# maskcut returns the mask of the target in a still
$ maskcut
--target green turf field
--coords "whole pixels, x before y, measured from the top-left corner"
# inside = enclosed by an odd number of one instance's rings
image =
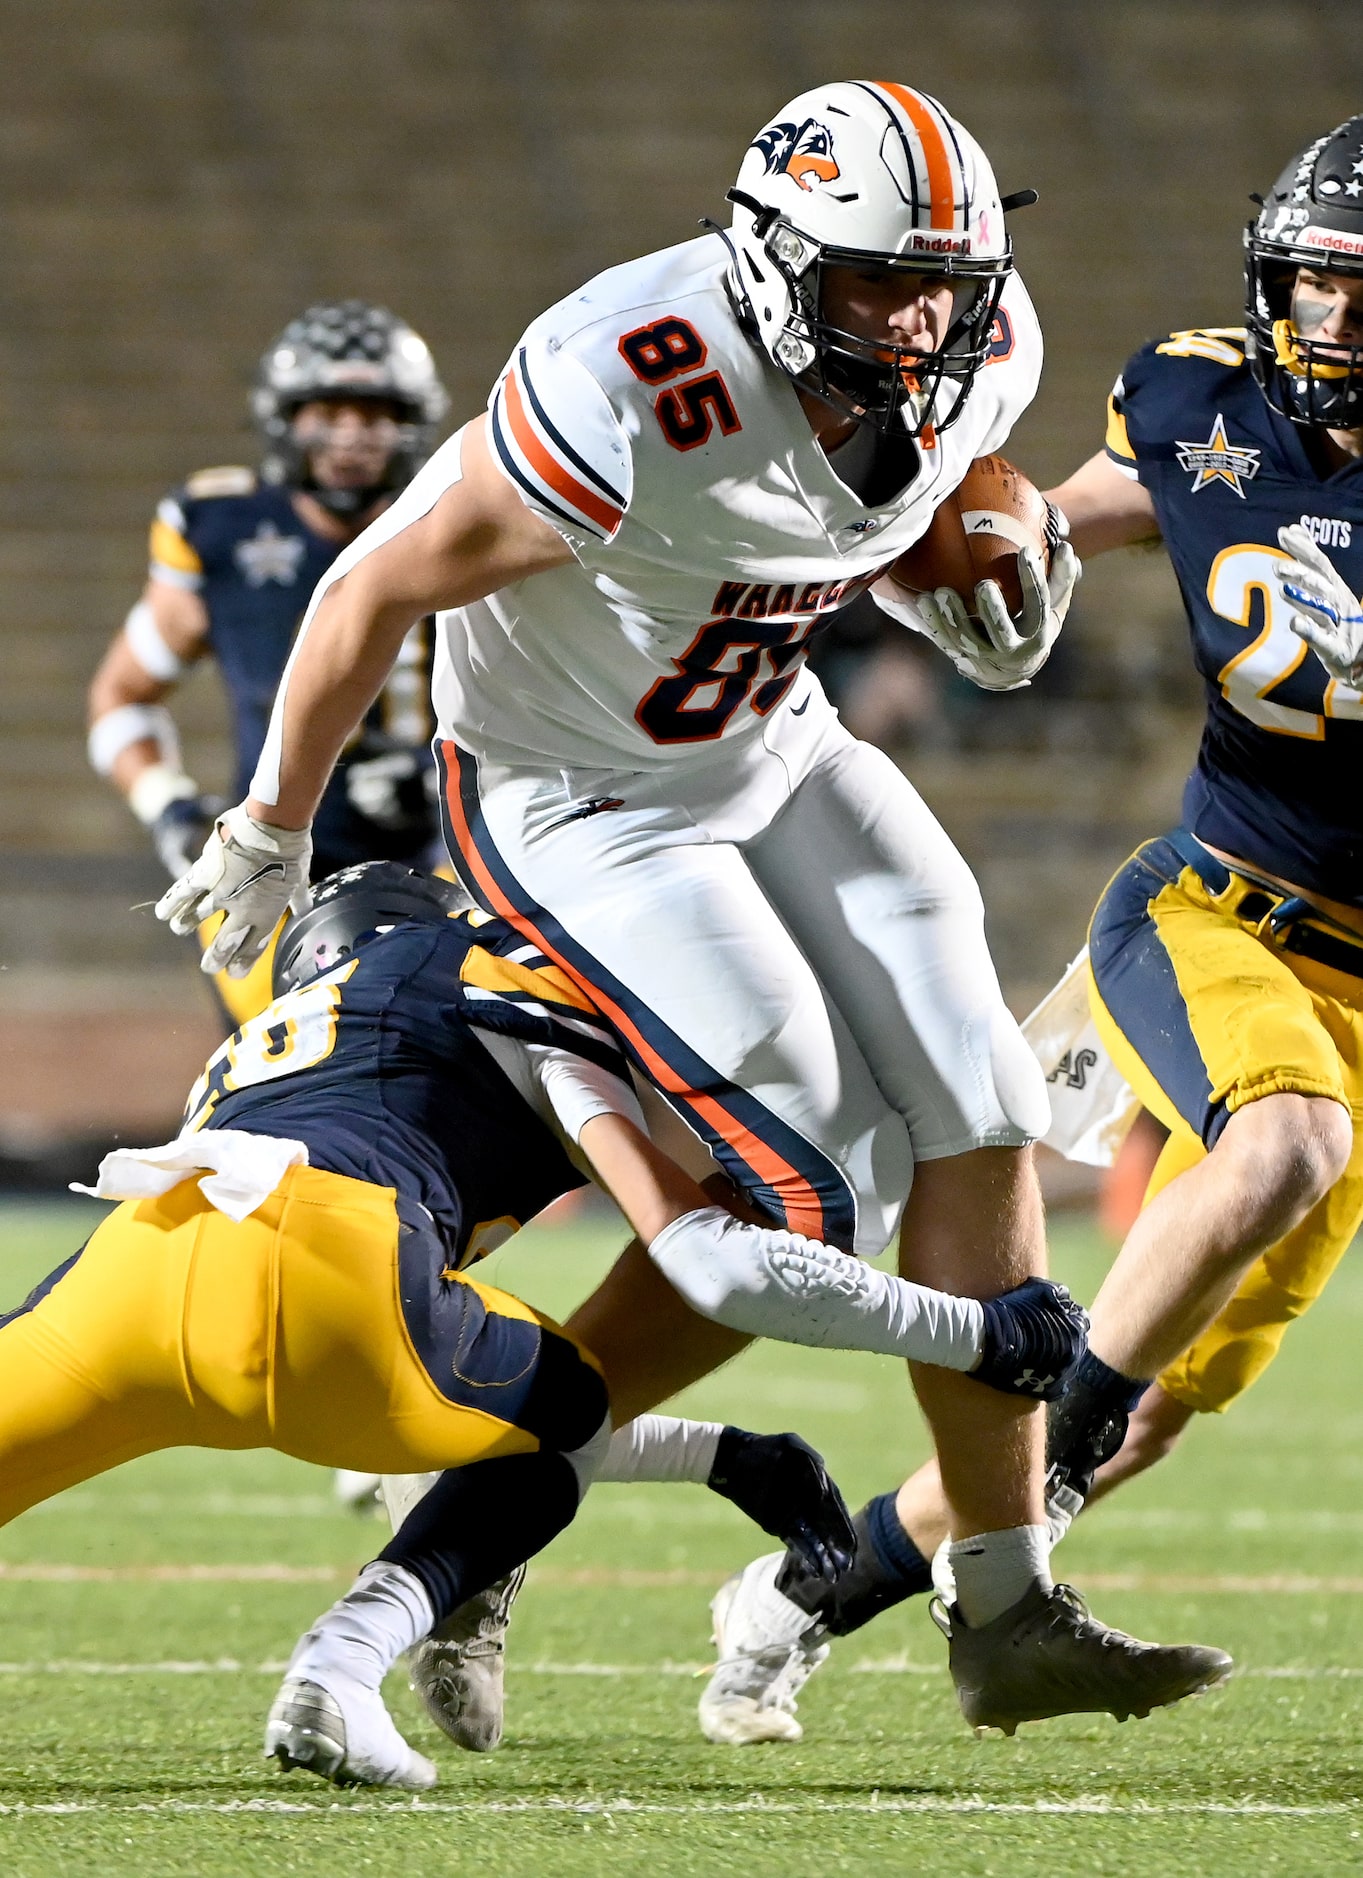
[[[1106,1718],[1025,1728],[1014,1741],[972,1739],[956,1712],[940,1643],[921,1600],[842,1644],[801,1702],[807,1735],[797,1747],[712,1748],[692,1721],[712,1588],[762,1543],[734,1510],[697,1487],[604,1487],[533,1570],[512,1631],[508,1741],[490,1757],[461,1756],[421,1718],[399,1675],[387,1687],[401,1726],[441,1766],[441,1786],[419,1801],[333,1791],[300,1772],[286,1777],[259,1758],[262,1720],[294,1637],[377,1546],[381,1527],[333,1509],[326,1475],[272,1455],[166,1454],[126,1468],[28,1513],[0,1536],[0,1872],[10,1878],[95,1873],[233,1878],[241,1874],[632,1874],[918,1873],[1027,1875],[1329,1873],[1363,1867],[1363,1393],[1358,1382],[1363,1270],[1347,1268],[1271,1374],[1226,1422],[1196,1427],[1175,1461],[1087,1519],[1060,1558],[1103,1615],[1146,1635],[1211,1641],[1233,1650],[1242,1673],[1226,1691],[1120,1728]],[[796,1427],[825,1450],[853,1504],[894,1482],[923,1450],[901,1374],[890,1361],[764,1347],[692,1394],[695,1411],[765,1429]],[[581,1296],[619,1239],[601,1227],[526,1234],[494,1259],[497,1280],[560,1312]],[[0,1210],[0,1309],[77,1244],[99,1209],[37,1206]],[[1055,1231],[1055,1265],[1089,1296],[1102,1258],[1091,1233],[1062,1222]]]

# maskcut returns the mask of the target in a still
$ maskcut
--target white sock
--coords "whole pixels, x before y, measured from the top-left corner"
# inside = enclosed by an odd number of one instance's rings
[[[395,1534],[411,1510],[431,1489],[440,1477],[439,1471],[413,1475],[386,1475],[381,1477],[381,1492],[392,1529]]]
[[[713,1466],[722,1425],[645,1413],[626,1424],[612,1436],[606,1458],[594,1477],[597,1482],[660,1481],[686,1481],[706,1484]]]
[[[979,1534],[951,1543],[947,1555],[956,1586],[956,1603],[967,1625],[975,1629],[987,1624],[1016,1603],[1038,1580],[1047,1591],[1052,1585],[1049,1561],[1050,1543],[1047,1525],[1039,1524]]]
[[[434,1612],[424,1587],[410,1571],[400,1565],[379,1561],[365,1567],[349,1591],[321,1617],[299,1641],[289,1665],[288,1675],[312,1680],[335,1693],[333,1685],[337,1679],[377,1691],[387,1672],[403,1652],[429,1633],[434,1624]]]

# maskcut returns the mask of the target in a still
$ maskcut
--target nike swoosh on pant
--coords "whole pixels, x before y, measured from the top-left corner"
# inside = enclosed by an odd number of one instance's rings
[[[806,696],[805,700],[797,707],[792,705],[790,714],[797,716],[804,714],[808,707],[810,702],[810,697]]]

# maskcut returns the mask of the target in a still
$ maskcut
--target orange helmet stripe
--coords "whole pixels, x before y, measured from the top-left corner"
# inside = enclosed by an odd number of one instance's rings
[[[892,97],[909,118],[918,134],[926,161],[930,193],[931,228],[945,230],[954,227],[956,199],[952,154],[947,142],[929,106],[920,94],[905,86],[889,81],[877,81],[881,89]]]

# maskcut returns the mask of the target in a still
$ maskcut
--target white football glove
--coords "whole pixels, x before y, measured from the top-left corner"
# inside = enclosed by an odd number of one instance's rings
[[[1279,545],[1294,558],[1274,566],[1274,576],[1284,599],[1292,610],[1290,624],[1293,631],[1313,649],[1332,679],[1355,688],[1363,686],[1363,606],[1306,529],[1298,523],[1278,529]]]
[[[260,956],[286,908],[301,913],[309,903],[308,875],[312,844],[310,830],[286,830],[256,821],[241,804],[225,812],[218,820],[198,859],[156,903],[155,916],[183,936],[217,911],[226,916],[201,959],[201,969],[211,976],[226,967],[229,977],[244,977]]]
[[[974,599],[978,620],[972,619],[960,594],[948,586],[910,598],[901,591],[896,597],[908,602],[919,619],[923,633],[948,656],[958,673],[985,690],[1000,692],[1024,688],[1046,662],[1068,610],[1082,567],[1068,541],[1060,540],[1052,551],[1048,576],[1040,552],[1032,547],[1018,550],[1018,571],[1024,597],[1020,614],[1015,620],[1008,612],[999,583],[990,579],[976,584]]]

